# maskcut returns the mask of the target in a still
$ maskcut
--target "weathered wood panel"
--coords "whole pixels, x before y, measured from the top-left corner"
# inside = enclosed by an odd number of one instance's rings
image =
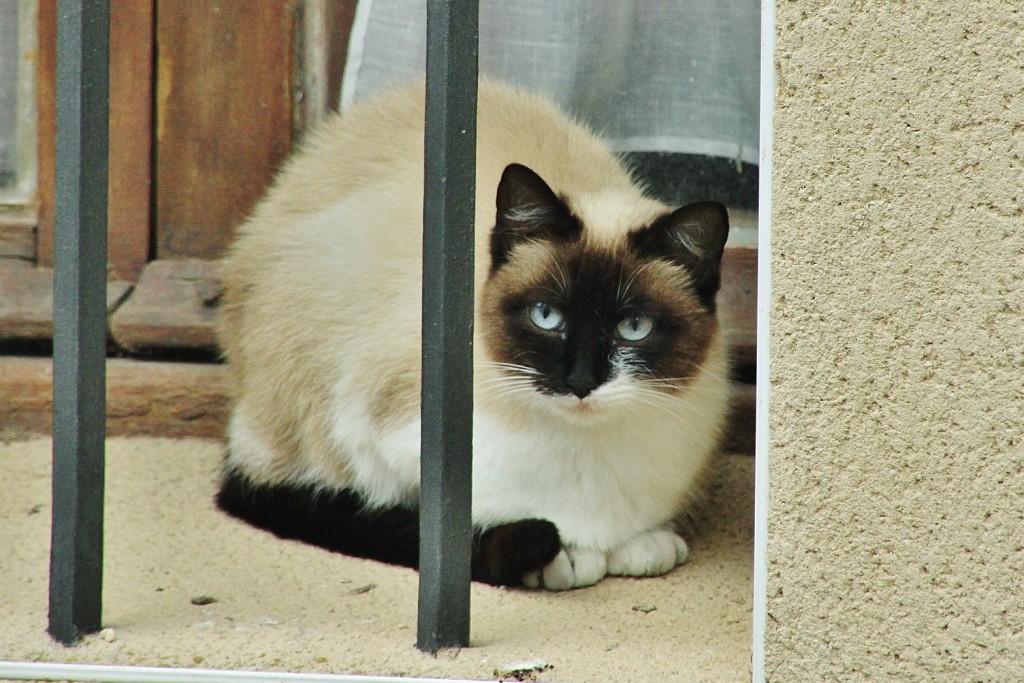
[[[107,361],[107,432],[112,436],[146,436],[223,438],[230,410],[226,367],[220,365],[112,359]],[[0,434],[14,432],[45,434],[52,430],[52,361],[48,358],[0,357],[0,421]],[[730,418],[723,444],[723,451],[753,454],[754,414],[754,394],[752,385],[735,385]]]
[[[755,384],[733,383],[728,421],[721,448],[724,452],[754,455],[755,451],[756,395],[756,388]]]
[[[199,4],[190,0],[163,0],[157,5],[156,190],[157,258],[217,258],[235,229],[265,189],[278,165],[291,150],[294,17],[295,0],[213,0]]]
[[[153,0],[118,0],[111,5],[110,109],[108,211],[108,260],[113,276],[130,281],[136,277],[149,257],[150,236],[152,104]],[[46,268],[54,265],[55,137],[55,44],[56,0],[42,0],[39,4],[39,55],[37,64],[38,150],[39,165],[38,186],[39,190],[37,264]]]
[[[756,365],[756,318],[757,296],[757,250],[748,248],[726,248],[722,264],[722,286],[718,298],[719,317],[722,327],[726,332],[732,348],[732,359],[736,365],[752,367]]]
[[[108,259],[116,276],[122,279],[134,280],[140,273],[150,255],[151,215],[152,81],[154,0],[117,0],[111,3],[110,112],[110,136],[108,224]]]
[[[113,336],[123,347],[134,350],[181,348],[213,351],[215,344],[213,329],[219,285],[217,278],[219,263],[192,259],[183,261],[165,260],[151,262],[144,271],[132,294],[113,317]],[[732,346],[732,359],[737,365],[753,367],[756,363],[757,249],[727,248],[723,260],[722,289],[719,295],[719,315]]]
[[[18,218],[2,217],[0,221],[0,258],[10,258],[34,261],[36,252],[36,221],[32,218]]]
[[[36,268],[27,262],[12,260],[0,261],[0,340],[48,340],[52,337],[53,325],[53,273],[52,269]],[[107,286],[107,304],[109,312],[124,298],[130,287],[128,283],[120,281],[108,281]]]
[[[37,59],[36,64],[37,148],[38,167],[37,174],[37,188],[38,196],[36,258],[38,265],[52,268],[54,261],[56,138],[56,0],[40,0],[38,7]]]
[[[143,351],[165,349],[187,349],[213,351],[216,347],[214,328],[219,287],[217,276],[218,263],[194,259],[179,261],[154,261],[147,265],[128,300],[111,317],[111,335],[121,347],[134,351]]]
[[[222,438],[229,411],[226,374],[224,366],[112,359],[107,361],[107,433],[112,436],[145,436]],[[46,434],[52,431],[52,361],[48,358],[0,357],[0,416],[0,433]]]

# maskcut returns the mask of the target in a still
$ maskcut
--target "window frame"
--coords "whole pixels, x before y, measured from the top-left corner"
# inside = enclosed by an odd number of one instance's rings
[[[776,79],[774,65],[775,33],[775,9],[773,0],[764,0],[761,4],[760,184],[759,189],[757,339],[756,437],[753,607],[752,654],[752,680],[756,683],[765,680],[765,629],[767,616],[769,469],[769,445],[770,359],[769,336],[771,298],[771,246],[773,117]],[[236,681],[287,680],[296,683],[307,681],[358,683],[389,680],[423,682],[436,679],[389,678],[357,676],[335,676],[319,674],[289,674],[186,669],[159,669],[135,667],[17,662],[0,662],[0,677],[27,680],[66,679],[101,681]],[[23,4],[36,6],[36,0],[19,0],[19,11]]]
[[[770,380],[770,320],[772,293],[771,276],[772,253],[771,248],[773,152],[776,78],[774,55],[775,49],[776,21],[774,0],[761,1],[760,96],[758,224],[758,255],[756,343],[754,527],[751,680],[755,683],[765,682],[768,569],[769,458],[770,454],[769,413],[771,391]]]

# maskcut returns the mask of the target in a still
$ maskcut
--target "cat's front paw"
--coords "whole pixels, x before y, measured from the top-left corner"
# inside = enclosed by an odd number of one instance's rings
[[[557,527],[547,520],[527,519],[491,528],[478,535],[474,543],[472,563],[472,579],[493,585],[518,585],[524,575],[539,570],[552,562],[559,552],[561,543]]]
[[[541,570],[527,574],[523,578],[523,586],[558,591],[587,586],[595,584],[607,574],[606,554],[598,550],[568,547],[562,549],[554,559]]]
[[[634,537],[608,554],[608,574],[620,576],[656,576],[666,573],[686,561],[689,553],[687,544],[677,533],[664,529],[655,529]]]

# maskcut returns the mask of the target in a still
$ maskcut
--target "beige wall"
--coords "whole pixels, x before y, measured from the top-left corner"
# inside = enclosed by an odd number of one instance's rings
[[[771,350],[769,570],[766,673],[769,681],[879,680],[952,681],[1024,681],[1024,145],[1024,6],[1016,0],[837,1],[777,1],[777,94],[774,135]]]

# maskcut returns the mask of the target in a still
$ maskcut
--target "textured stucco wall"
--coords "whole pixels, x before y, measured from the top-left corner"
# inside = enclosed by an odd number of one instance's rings
[[[1024,681],[1024,133],[1024,5],[1017,1],[921,0],[914,2],[817,2],[797,0],[777,3],[777,95],[774,136],[771,351],[769,570],[766,673],[769,681],[882,680],[943,681]]]

